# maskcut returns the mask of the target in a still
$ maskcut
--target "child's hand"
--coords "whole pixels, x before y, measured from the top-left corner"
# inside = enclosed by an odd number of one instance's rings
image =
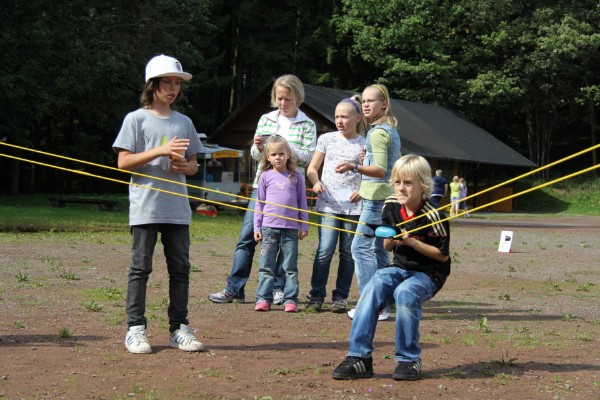
[[[307,236],[308,235],[308,231],[300,231],[299,230],[298,235],[299,240],[301,240]]]
[[[313,186],[312,191],[315,193],[322,193],[326,190],[325,189],[323,185],[322,182],[319,182],[314,185]]]
[[[349,201],[353,203],[354,203],[358,202],[362,200],[362,198],[359,194],[358,192],[352,192],[349,198]]]
[[[260,242],[262,239],[262,233],[259,231],[255,232],[254,233],[254,239],[256,242]]]
[[[162,144],[159,148],[162,156],[168,156],[172,160],[185,159],[185,152],[189,146],[189,139],[178,139],[177,136],[173,137],[169,142],[164,143],[165,136],[164,135]]]
[[[354,166],[352,163],[346,161],[337,165],[335,168],[336,173],[344,173],[353,170]]]
[[[186,174],[187,173],[188,161],[186,158],[180,157],[176,157],[178,158],[173,158],[171,162],[171,170],[176,173]]]

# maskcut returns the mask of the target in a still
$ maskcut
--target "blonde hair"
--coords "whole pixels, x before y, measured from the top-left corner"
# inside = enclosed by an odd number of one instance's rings
[[[355,114],[360,115],[361,119],[358,121],[356,129],[357,133],[364,136],[364,134],[367,130],[364,116],[362,113],[362,106],[361,108],[362,97],[358,93],[348,98],[345,98],[340,101],[336,107],[342,104],[350,104]]]
[[[162,77],[161,77],[151,79],[146,82],[141,94],[140,99],[140,106],[143,108],[151,108],[153,104],[154,100],[154,93],[159,90],[160,79],[161,81]],[[170,105],[170,109],[175,109],[175,103],[181,99],[183,95],[183,79],[181,88],[175,100]]]
[[[268,159],[269,148],[273,145],[283,145],[285,148],[289,156],[286,165],[286,169],[288,172],[288,178],[292,178],[295,174],[296,166],[295,162],[292,161],[291,157],[292,153],[288,141],[283,137],[279,135],[275,134],[270,136],[267,140],[264,146],[263,153],[261,160],[262,170],[265,171],[269,169],[273,169],[273,165],[271,163]]]
[[[381,100],[387,103],[387,107],[384,109],[382,114],[375,120],[369,122],[374,125],[379,125],[386,122],[390,126],[395,128],[399,124],[396,118],[392,112],[392,105],[390,99],[389,92],[386,86],[382,84],[372,84],[366,88],[372,87],[377,89],[377,97]]]
[[[390,184],[408,178],[415,180],[419,183],[423,190],[422,199],[430,198],[433,182],[431,175],[431,167],[425,158],[414,154],[408,154],[398,159],[394,164],[391,173],[390,180]]]
[[[281,87],[289,89],[291,93],[295,100],[296,106],[299,107],[304,101],[305,96],[304,89],[303,85],[299,78],[294,75],[289,74],[278,77],[273,85],[271,93],[271,105],[273,108],[277,108],[276,89],[277,87]]]

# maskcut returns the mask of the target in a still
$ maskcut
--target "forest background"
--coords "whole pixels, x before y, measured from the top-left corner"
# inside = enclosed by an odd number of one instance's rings
[[[350,0],[197,0],[83,1],[15,0],[0,4],[0,108],[0,141],[113,166],[117,165],[111,146],[125,114],[138,107],[145,65],[152,56],[163,53],[175,56],[195,78],[185,88],[185,99],[178,109],[191,117],[198,131],[210,134],[229,114],[254,96],[270,80],[286,72],[298,75],[304,83],[359,92],[367,85],[376,82],[387,84],[394,98],[441,105],[462,114],[539,165],[597,144],[600,110],[600,3],[596,0],[546,0],[528,1],[506,0],[463,0],[448,2],[425,0],[354,1]],[[72,173],[37,173],[35,181],[26,181],[24,163],[0,156],[1,179],[0,194],[71,190]],[[596,151],[582,157],[573,168],[580,169],[597,163]],[[93,181],[86,190],[109,191],[115,187],[110,183]],[[18,151],[3,146],[0,152],[19,155]]]

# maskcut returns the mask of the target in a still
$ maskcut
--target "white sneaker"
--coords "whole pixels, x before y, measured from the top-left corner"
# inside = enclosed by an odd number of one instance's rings
[[[281,305],[283,302],[284,292],[282,291],[277,291],[273,292],[273,304],[277,305]]]
[[[201,351],[204,349],[204,345],[194,337],[193,330],[184,324],[181,324],[179,329],[170,334],[169,341],[169,346],[172,347],[177,348],[181,350],[193,352],[194,351]]]
[[[384,321],[389,319],[390,315],[389,311],[388,311],[384,309],[384,310],[380,312],[378,317],[378,321]],[[350,319],[354,319],[355,309],[352,309],[348,311],[347,314]]]
[[[142,325],[138,326],[134,326],[130,327],[126,335],[125,341],[125,345],[128,351],[135,354],[146,354],[151,353],[152,350],[147,337],[145,330],[145,326]]]
[[[384,321],[389,319],[390,315],[389,310],[387,309],[385,309],[380,312],[378,317],[378,321]]]

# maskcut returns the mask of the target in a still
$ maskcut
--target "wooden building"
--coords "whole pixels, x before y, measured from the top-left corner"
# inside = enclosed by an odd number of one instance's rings
[[[499,184],[537,165],[496,138],[488,132],[456,113],[444,107],[396,99],[391,99],[392,111],[399,121],[398,130],[401,140],[401,154],[413,153],[421,155],[429,161],[433,170],[442,169],[444,177],[450,182],[455,175],[464,177],[468,183],[470,194]],[[255,168],[253,160],[249,157],[249,153],[257,123],[261,115],[272,110],[270,106],[270,95],[273,82],[269,82],[262,90],[243,106],[235,111],[213,132],[209,136],[208,142],[243,150],[246,154],[241,169],[242,182],[252,182]],[[334,110],[340,100],[352,96],[354,92],[319,87],[305,84],[305,101],[299,108],[316,122],[318,135],[331,131],[335,131]],[[472,199],[468,202],[472,208],[513,194],[513,186],[506,185]],[[489,207],[488,211],[512,212],[512,203],[510,199]]]

